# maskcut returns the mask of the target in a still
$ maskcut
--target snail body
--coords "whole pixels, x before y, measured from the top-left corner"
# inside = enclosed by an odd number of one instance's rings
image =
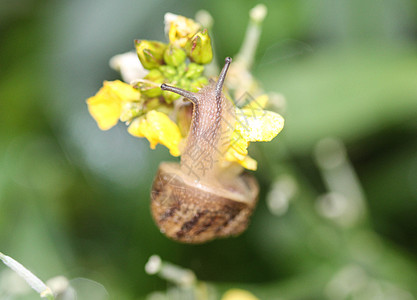
[[[202,243],[220,237],[224,237],[241,234],[247,227],[249,219],[256,204],[259,188],[255,178],[251,175],[245,173],[241,174],[226,172],[222,169],[223,155],[227,149],[234,126],[235,118],[233,104],[225,98],[222,92],[223,84],[232,58],[226,58],[225,65],[220,74],[217,82],[212,82],[197,93],[194,93],[163,84],[162,89],[179,94],[193,103],[193,111],[191,125],[186,144],[182,154],[180,163],[161,163],[152,187],[151,202],[151,209],[154,220],[162,232],[169,237],[175,240],[188,243]]]

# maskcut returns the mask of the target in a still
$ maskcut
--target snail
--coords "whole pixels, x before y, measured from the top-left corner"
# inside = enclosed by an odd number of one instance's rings
[[[224,95],[222,91],[226,75],[232,59],[227,57],[217,82],[212,81],[196,93],[185,90],[165,84],[160,85],[162,90],[173,92],[182,96],[192,102],[193,110],[190,128],[185,147],[182,153],[180,163],[161,162],[153,183],[151,197],[151,209],[154,220],[162,233],[174,240],[186,243],[202,243],[217,238],[237,235],[243,232],[246,228],[257,201],[259,190],[258,183],[252,175],[238,171],[234,172],[229,168],[226,172],[222,166],[224,160],[222,155],[230,144],[230,139],[236,119],[233,105]]]

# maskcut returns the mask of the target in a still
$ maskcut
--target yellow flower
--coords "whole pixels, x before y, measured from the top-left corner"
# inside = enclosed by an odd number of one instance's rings
[[[170,43],[178,47],[184,47],[189,39],[194,36],[201,27],[200,25],[193,20],[182,16],[173,14],[168,12],[165,16],[165,29],[169,37]]]
[[[221,300],[259,300],[259,298],[258,298],[251,293],[245,290],[239,289],[230,289],[222,296]]]
[[[256,170],[257,166],[257,162],[248,156],[248,150],[249,142],[264,141],[270,141],[283,129],[284,123],[284,119],[279,114],[269,111],[263,110],[268,99],[266,95],[262,95],[241,109],[236,108],[236,116],[237,118],[235,128],[231,138],[231,143],[225,155],[226,161],[237,162],[247,169]]]
[[[128,132],[132,135],[138,137],[143,137],[147,138],[150,143],[150,146],[153,150],[158,143],[159,143],[165,146],[170,150],[170,154],[174,156],[180,156],[179,144],[182,138],[180,131],[176,123],[169,119],[169,117],[164,113],[152,110],[145,115],[135,119],[128,128]]]
[[[255,99],[243,107],[243,109],[261,110],[265,108],[269,99],[268,95],[264,94],[260,96],[259,96]]]
[[[115,81],[104,81],[103,86],[96,94],[96,95],[87,99],[88,108],[90,113],[97,123],[99,128],[102,130],[107,130],[116,125],[122,112],[122,103],[125,101],[138,101],[140,97],[140,93],[130,85],[117,80]]]

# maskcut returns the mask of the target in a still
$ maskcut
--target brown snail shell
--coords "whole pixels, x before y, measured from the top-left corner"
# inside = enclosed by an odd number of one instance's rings
[[[237,235],[241,233],[247,228],[250,216],[256,204],[259,188],[255,178],[251,175],[244,173],[235,179],[236,183],[222,188],[206,186],[200,183],[196,184],[193,179],[182,174],[178,163],[161,163],[153,184],[151,198],[151,209],[154,220],[162,232],[172,239],[187,243],[202,243],[217,238]]]

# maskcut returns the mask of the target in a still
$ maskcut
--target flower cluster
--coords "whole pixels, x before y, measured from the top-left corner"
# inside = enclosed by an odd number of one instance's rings
[[[167,147],[173,156],[179,156],[190,126],[192,111],[192,104],[182,100],[178,94],[160,90],[160,84],[166,83],[192,92],[196,92],[209,83],[209,79],[205,72],[206,66],[212,62],[213,54],[210,37],[207,29],[193,20],[167,12],[165,16],[165,29],[169,42],[163,43],[158,41],[140,40],[135,40],[136,54],[130,53],[119,55],[111,60],[111,65],[120,71],[124,80],[128,82],[117,81],[105,81],[102,88],[95,95],[87,100],[89,111],[101,130],[107,130],[116,125],[119,120],[126,123],[130,134],[137,137],[145,137],[149,142],[152,149],[159,143]],[[268,100],[268,95],[260,95],[240,108],[236,106],[236,119],[234,130],[225,158],[231,164],[238,163],[247,169],[256,170],[256,161],[249,157],[247,149],[250,142],[259,141],[269,141],[273,138],[282,130],[284,121],[281,116],[273,112],[263,110]],[[225,87],[226,97],[235,102],[231,95],[234,87]],[[137,54],[136,63],[131,57]]]

